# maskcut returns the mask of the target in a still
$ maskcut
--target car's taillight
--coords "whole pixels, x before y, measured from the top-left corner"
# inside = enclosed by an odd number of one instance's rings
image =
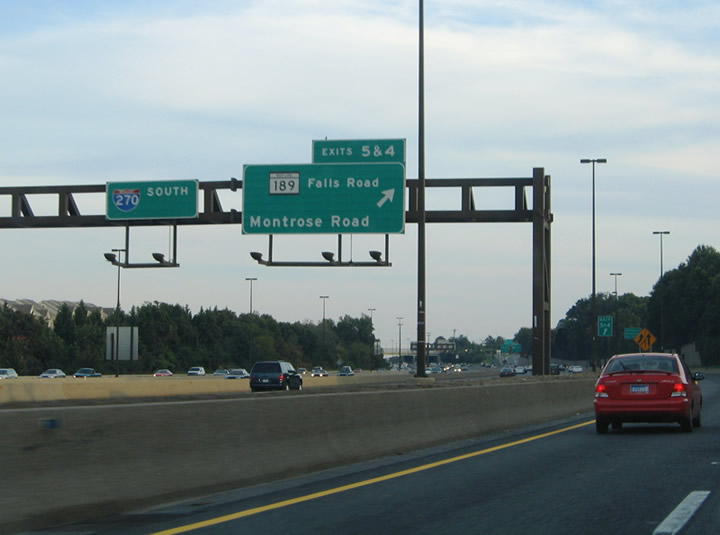
[[[595,397],[608,397],[607,388],[605,384],[597,384],[596,386],[595,393]]]
[[[672,397],[687,397],[687,395],[686,386],[682,383],[675,383],[673,386],[673,390],[671,396]]]
[[[280,373],[279,379],[280,383],[283,383],[285,380],[285,374]]]

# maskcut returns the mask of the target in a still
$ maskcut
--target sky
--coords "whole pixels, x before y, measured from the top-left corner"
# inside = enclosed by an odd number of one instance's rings
[[[404,0],[121,1],[0,1],[0,186],[105,184],[109,182],[241,178],[244,164],[310,164],[313,139],[407,139],[406,178],[418,177],[418,3]],[[718,217],[720,153],[720,4],[712,1],[425,0],[424,5],[425,174],[427,178],[530,177],[535,166],[551,176],[551,324],[554,328],[577,301],[592,292],[592,166],[579,164],[581,158],[607,158],[595,167],[596,291],[615,292],[648,296],[661,273],[679,266],[699,244],[720,248]],[[243,235],[240,225],[178,227],[178,269],[126,269],[121,274],[122,309],[155,301],[188,306],[193,312],[214,307],[245,313],[252,309],[285,322],[311,321],[369,314],[384,348],[407,347],[417,336],[417,226],[409,222],[404,233],[390,235],[390,268],[291,268],[259,266],[248,253],[268,251],[267,236]],[[511,338],[522,327],[532,326],[532,224],[427,224],[427,332],[430,339],[463,335],[478,343],[488,336]],[[112,308],[117,302],[117,271],[102,254],[125,245],[123,229],[3,229],[0,298],[78,300]],[[337,235],[275,236],[274,259],[321,261],[320,251],[337,249]],[[170,253],[169,229],[143,227],[131,231],[131,262],[148,262],[153,251]],[[384,249],[384,235],[344,235],[343,255],[367,262],[369,249]],[[509,195],[476,189],[477,207],[512,209]],[[429,190],[426,208],[457,208],[455,196]],[[104,196],[77,196],[81,213],[104,213]],[[223,208],[242,209],[242,192],[222,192]],[[32,203],[37,215],[53,215],[55,200],[40,198]],[[0,194],[0,218],[10,215],[10,196]]]

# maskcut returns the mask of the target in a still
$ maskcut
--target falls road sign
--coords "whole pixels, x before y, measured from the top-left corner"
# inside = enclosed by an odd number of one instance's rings
[[[301,164],[245,165],[243,179],[243,234],[393,233],[404,233],[405,205],[405,167],[399,163],[379,163],[367,164],[348,163],[344,164]]]

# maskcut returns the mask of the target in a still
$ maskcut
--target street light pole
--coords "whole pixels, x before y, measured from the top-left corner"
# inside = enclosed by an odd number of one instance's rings
[[[654,236],[655,235],[659,235],[660,241],[660,278],[662,278],[664,273],[663,264],[663,235],[668,235],[671,233],[668,231],[653,231]]]
[[[659,235],[660,241],[660,275],[658,283],[658,289],[660,292],[660,334],[661,350],[664,350],[664,304],[663,293],[660,287],[660,283],[662,279],[664,274],[663,261],[663,236],[671,233],[668,231],[653,231],[653,235]]]
[[[323,305],[322,326],[322,338],[323,352],[325,349],[325,322],[326,300],[330,297],[326,295],[320,295],[322,296],[318,296],[322,299]]]
[[[253,281],[257,281],[257,278],[252,277],[254,278],[246,278],[245,280],[250,282],[250,291],[249,295],[250,303],[250,311],[249,309],[250,314],[253,314]]]
[[[583,164],[592,163],[592,334],[592,370],[596,372],[597,366],[597,320],[596,297],[596,242],[595,219],[595,163],[607,163],[607,159],[603,158],[595,159],[581,159],[579,163]]]
[[[619,331],[617,323],[618,323],[617,319],[618,311],[618,301],[617,278],[618,276],[622,276],[622,273],[618,272],[613,272],[609,274],[614,277],[614,281],[615,287],[614,285],[615,305],[615,320],[614,318],[615,326],[615,353],[617,353],[619,349]]]
[[[401,346],[402,334],[401,336],[402,321],[403,317],[395,317],[398,321],[399,332],[398,345],[398,370],[399,372],[401,367],[402,361],[402,355]]]
[[[425,348],[424,344],[427,318],[426,313],[427,308],[426,297],[426,228],[425,185],[425,131],[424,78],[424,0],[419,0],[418,81],[418,172],[417,205],[418,251],[417,302],[417,343],[418,341],[416,377],[426,377],[425,362]]]
[[[126,249],[122,248],[120,249],[112,249],[112,252],[118,254],[117,286],[116,316],[115,352],[114,350],[115,364],[115,374],[116,378],[119,377],[119,339],[120,317],[120,297],[121,271],[120,264],[122,260],[122,253],[126,253]],[[127,255],[126,260],[127,262]]]

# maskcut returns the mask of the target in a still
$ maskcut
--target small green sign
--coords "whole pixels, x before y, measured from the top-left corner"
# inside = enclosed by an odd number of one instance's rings
[[[643,328],[625,328],[624,331],[624,339],[629,340],[633,340],[641,333],[642,329]]]
[[[598,316],[598,337],[613,337],[613,316]]]
[[[374,163],[397,162],[405,164],[405,139],[377,139],[375,140],[313,140],[313,148],[312,153],[313,163]]]
[[[243,193],[243,234],[369,233],[404,233],[405,209],[405,167],[400,163],[342,164],[304,164],[248,165],[244,166]]]
[[[177,180],[175,181],[135,182],[109,182],[106,186],[106,219],[113,220],[162,219],[173,219],[194,218],[198,217],[198,192],[199,186],[197,180]]]

